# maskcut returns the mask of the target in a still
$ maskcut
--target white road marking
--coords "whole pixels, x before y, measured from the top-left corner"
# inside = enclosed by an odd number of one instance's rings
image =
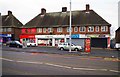
[[[48,63],[44,63],[47,65],[59,67],[66,68],[70,68],[68,69],[72,68],[72,67],[59,65]]]
[[[87,68],[74,68],[72,69],[83,70],[88,70],[95,71],[97,70],[102,71],[109,71],[106,69],[99,69]]]
[[[13,63],[14,60],[4,58],[0,58],[0,59],[8,61],[12,61]]]
[[[85,68],[72,68],[74,69],[85,70],[90,70],[93,71],[98,69]]]
[[[25,63],[36,64],[43,64],[43,62],[35,62],[23,61],[15,61],[18,62]]]
[[[110,70],[108,71],[120,73],[120,71],[112,70]]]
[[[23,63],[36,64],[41,64],[53,66],[58,67],[70,69],[76,70],[80,70],[93,71],[108,71],[118,73],[120,73],[120,71],[114,70],[103,69],[99,69],[87,68],[78,68],[80,67],[76,68],[78,67],[73,67],[60,65],[49,63],[41,62],[37,62],[23,61],[18,61],[5,58],[0,58],[1,59],[7,61],[14,62]]]

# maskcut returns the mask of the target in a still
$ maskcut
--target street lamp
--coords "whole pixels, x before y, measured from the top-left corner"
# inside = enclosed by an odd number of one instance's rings
[[[70,1],[70,21],[69,34],[69,44],[70,42],[69,52],[71,52],[71,0]]]

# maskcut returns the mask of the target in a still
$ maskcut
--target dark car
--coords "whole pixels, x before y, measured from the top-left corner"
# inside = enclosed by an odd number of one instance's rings
[[[23,48],[23,45],[18,41],[12,41],[10,42],[9,42],[8,46],[11,47]]]

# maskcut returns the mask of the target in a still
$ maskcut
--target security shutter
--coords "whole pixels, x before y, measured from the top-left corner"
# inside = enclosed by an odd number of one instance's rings
[[[103,48],[107,48],[107,38],[91,38],[91,47],[96,47]]]

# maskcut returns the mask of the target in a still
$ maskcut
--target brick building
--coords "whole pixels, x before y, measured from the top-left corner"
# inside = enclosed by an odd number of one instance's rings
[[[120,43],[120,26],[116,31],[115,37],[116,43]]]
[[[49,44],[53,46],[54,46],[60,42],[66,42],[68,40],[69,36],[69,23],[70,11],[67,11],[67,7],[63,7],[61,12],[54,12],[46,13],[46,9],[42,8],[41,11],[41,13],[24,25],[21,30],[21,33],[20,38],[22,43],[25,40],[29,42],[32,40],[38,45],[45,45]],[[94,11],[95,10],[90,9],[90,5],[88,3],[85,10],[80,10],[72,11],[72,42],[75,42],[80,44],[83,39],[86,38],[91,38],[91,46],[94,47],[105,47],[105,48],[109,47],[110,43],[110,30],[111,24],[110,24]]]
[[[1,17],[2,21],[2,26],[0,26],[0,35],[1,39],[0,37],[0,42],[6,43],[7,41],[14,40],[19,40],[19,36],[21,32],[20,27],[24,26],[23,25],[12,13],[11,11],[8,11],[8,15],[2,15],[2,19]]]

